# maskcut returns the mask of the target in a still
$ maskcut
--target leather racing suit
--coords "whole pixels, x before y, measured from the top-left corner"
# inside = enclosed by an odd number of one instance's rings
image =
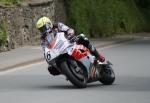
[[[105,58],[101,55],[100,55],[96,49],[90,42],[87,37],[83,34],[76,37],[74,34],[75,34],[73,29],[64,24],[59,22],[60,23],[54,24],[54,25],[52,29],[56,32],[64,32],[65,33],[65,37],[71,42],[78,42],[76,43],[81,44],[88,48],[90,50],[91,54],[95,56],[99,61],[104,62],[105,60]],[[41,45],[43,49],[48,46],[48,44],[47,40],[44,39],[46,38],[41,37]],[[79,37],[78,38],[78,39],[75,38]]]

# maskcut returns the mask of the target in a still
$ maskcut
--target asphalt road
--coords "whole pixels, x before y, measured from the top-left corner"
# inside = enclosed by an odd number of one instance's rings
[[[24,67],[18,68],[9,72],[4,73],[0,73],[0,102],[3,103],[150,103],[150,46],[150,40],[146,39],[142,39],[144,40],[139,40],[125,44],[121,45],[113,46],[101,50],[106,56],[114,64],[114,68],[116,75],[116,80],[114,84],[109,86],[104,86],[98,82],[89,84],[87,88],[83,89],[77,89],[70,83],[66,81],[64,76],[60,76],[56,77],[50,76],[46,69],[47,65],[45,62],[42,62],[37,64],[29,65]]]

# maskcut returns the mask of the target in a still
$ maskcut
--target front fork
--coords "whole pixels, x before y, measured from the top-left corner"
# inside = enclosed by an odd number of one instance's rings
[[[89,83],[91,82],[98,81],[101,77],[100,72],[104,65],[107,67],[109,67],[113,64],[112,63],[108,61],[104,63],[100,62],[95,63],[90,69],[90,73],[89,71],[87,82]]]

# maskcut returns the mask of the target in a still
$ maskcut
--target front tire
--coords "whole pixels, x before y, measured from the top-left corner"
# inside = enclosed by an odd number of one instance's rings
[[[82,79],[81,79],[76,76],[78,75],[75,75],[74,71],[73,73],[73,68],[72,67],[68,61],[65,61],[61,63],[61,66],[60,64],[63,74],[65,74],[68,80],[77,87],[80,88],[85,88],[87,85],[86,80],[84,74]],[[77,64],[77,66],[78,66],[78,65]],[[80,67],[79,66],[79,68],[80,68]]]
[[[103,84],[106,85],[110,85],[114,83],[115,79],[115,74],[111,66],[110,66],[106,64],[107,65],[103,65],[101,66],[100,77],[99,81]]]

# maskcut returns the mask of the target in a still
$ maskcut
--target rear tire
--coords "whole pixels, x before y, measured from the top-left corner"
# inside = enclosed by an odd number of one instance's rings
[[[87,85],[85,77],[84,80],[82,80],[76,77],[72,71],[71,68],[72,67],[68,65],[70,64],[66,62],[68,61],[65,61],[61,63],[61,66],[60,64],[63,74],[65,74],[68,80],[77,87],[80,88],[85,88]]]

